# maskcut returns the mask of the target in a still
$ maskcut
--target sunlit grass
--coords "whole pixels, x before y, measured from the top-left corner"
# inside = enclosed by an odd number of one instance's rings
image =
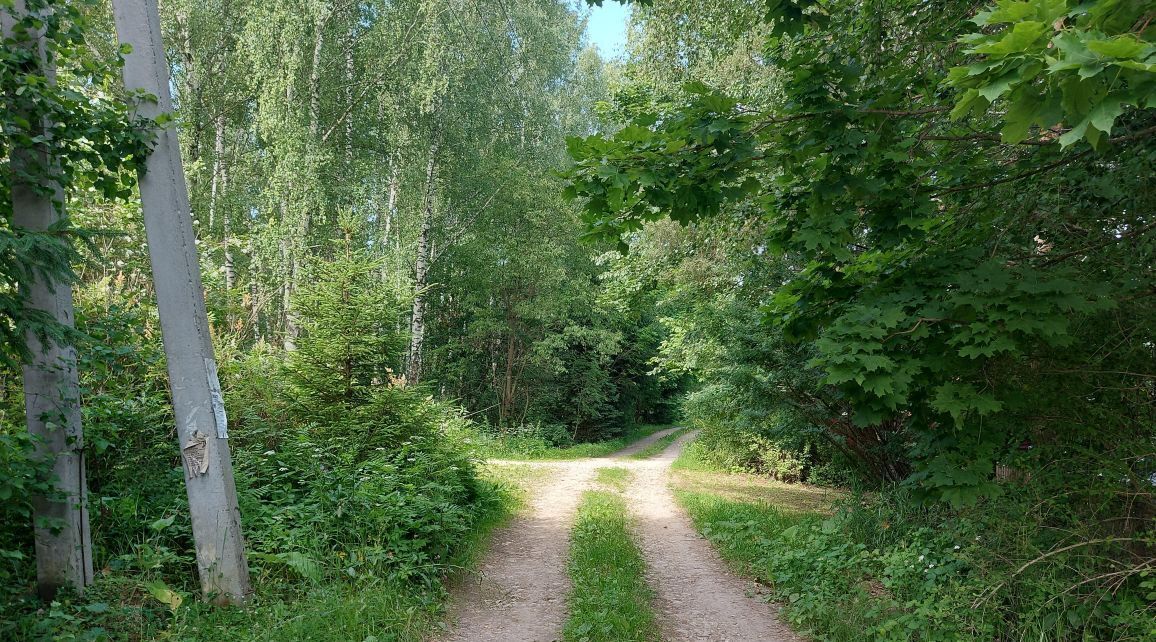
[[[595,481],[599,484],[620,492],[625,490],[632,476],[631,472],[625,468],[619,467],[605,467],[597,469]]]
[[[697,456],[695,444],[690,444],[673,464],[672,482],[675,489],[709,494],[737,502],[769,505],[780,511],[798,513],[830,513],[838,500],[846,496],[846,492],[837,489],[796,483],[787,483],[754,474],[720,472],[712,469]]]
[[[622,497],[614,492],[593,490],[585,492],[579,508],[577,522],[572,532],[569,570],[573,585],[568,601],[570,615],[564,629],[564,640],[576,642],[618,642],[659,640],[651,602],[654,594],[645,581],[645,565],[641,552],[630,532],[630,523]],[[615,483],[628,480],[627,470],[619,468],[604,468],[599,471],[599,478]]]

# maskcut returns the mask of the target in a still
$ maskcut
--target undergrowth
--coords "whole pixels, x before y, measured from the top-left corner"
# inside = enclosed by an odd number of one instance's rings
[[[62,593],[46,606],[33,596],[35,578],[27,491],[45,474],[18,422],[21,402],[8,379],[0,379],[0,463],[10,463],[0,477],[0,493],[14,496],[0,505],[0,640],[275,640],[418,639],[440,612],[446,595],[444,580],[475,558],[484,534],[513,510],[518,497],[508,484],[480,474],[469,446],[454,437],[472,429],[460,410],[391,375],[389,355],[396,355],[405,341],[380,327],[398,303],[366,281],[370,272],[355,263],[336,263],[318,272],[316,285],[299,293],[303,332],[292,354],[260,343],[243,351],[228,342],[218,346],[238,496],[254,595],[244,608],[218,609],[201,604],[183,474],[178,456],[159,337],[149,309],[80,297],[79,323],[98,345],[81,353],[91,515],[97,580],[81,598]]]
[[[1092,542],[1088,533],[1047,528],[1050,516],[1034,501],[1008,495],[964,510],[920,506],[901,488],[890,488],[873,495],[847,496],[831,515],[793,510],[776,505],[775,496],[763,490],[764,501],[749,499],[754,494],[702,492],[685,486],[675,494],[696,525],[728,561],[770,587],[792,625],[818,640],[1057,640],[1156,640],[1156,581],[1142,572],[1126,573],[1126,568],[1111,561],[1142,553],[1143,542]],[[1095,584],[1114,573],[1121,579],[1106,591]],[[736,485],[745,477],[734,475]]]

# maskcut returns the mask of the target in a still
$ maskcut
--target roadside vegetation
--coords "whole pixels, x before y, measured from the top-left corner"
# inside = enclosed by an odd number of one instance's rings
[[[608,454],[669,421],[684,378],[648,374],[662,333],[649,296],[600,279],[609,243],[581,244],[576,208],[561,197],[566,135],[595,131],[593,103],[606,97],[605,62],[582,41],[582,11],[557,0],[512,0],[500,12],[464,11],[440,2],[278,3],[244,0],[166,0],[159,9],[176,109],[159,123],[132,117],[135,98],[122,89],[118,42],[109,3],[98,0],[33,0],[0,4],[6,27],[0,62],[0,396],[0,639],[419,639],[443,607],[446,580],[477,555],[481,539],[516,506],[508,485],[479,469],[479,459],[495,456],[562,458]],[[190,215],[207,323],[227,417],[207,439],[229,444],[251,589],[246,605],[230,610],[206,606],[201,600],[241,601],[238,596],[201,594],[194,541],[186,484],[189,468],[176,436],[194,437],[175,416],[136,173],[160,124],[178,132],[189,202]],[[37,534],[32,525],[57,526],[34,499],[59,496],[45,442],[28,434],[23,364],[42,345],[33,339],[75,346],[77,394],[55,393],[80,417],[84,456],[94,578],[69,576],[78,589],[37,596]],[[26,180],[45,201],[60,187],[67,216],[46,232],[26,228],[17,191]],[[40,278],[75,301],[75,327],[33,308],[29,287]],[[43,152],[52,161],[39,169],[18,164]],[[10,17],[29,29],[9,30]]]
[[[598,469],[596,481],[606,490],[589,490],[583,493],[576,523],[571,532],[569,571],[572,582],[571,594],[568,598],[569,616],[564,628],[564,639],[570,642],[656,641],[660,639],[654,610],[652,606],[653,592],[646,582],[644,560],[633,535],[625,501],[621,494],[629,482],[630,471],[619,466]]]
[[[683,427],[668,434],[658,439],[648,446],[630,456],[636,459],[645,459],[657,455],[661,453],[690,430],[689,428]]]
[[[1124,641],[1156,639],[1156,56],[1156,13],[1146,0],[992,0],[986,3],[915,0],[631,0],[630,39],[623,57],[607,60],[586,39],[586,0],[428,0],[165,0],[159,5],[125,0],[0,0],[0,640],[419,639],[444,607],[445,580],[476,558],[486,532],[514,511],[524,470],[482,470],[481,458],[560,459],[605,456],[673,422],[701,433],[676,466],[681,498],[701,529],[734,562],[769,585],[793,622],[819,639]],[[645,639],[656,630],[619,495],[600,489],[586,497],[576,531],[573,639]],[[156,56],[126,40],[156,29],[117,29],[113,5],[141,10],[162,32]],[[173,94],[172,112],[152,117],[161,104],[124,83],[136,75]],[[174,234],[185,260],[151,246],[143,216]],[[152,264],[182,269],[177,297],[155,280]],[[138,180],[148,162],[161,160],[165,185]]]
[[[764,476],[722,471],[701,463],[702,446],[686,451],[675,464],[676,497],[700,531],[737,570],[767,586],[793,627],[814,639],[852,642],[865,639],[893,641],[920,640],[991,640],[1014,634],[1025,639],[1047,639],[1144,640],[1156,635],[1156,623],[1150,614],[1152,596],[1124,591],[1094,603],[1072,599],[1080,577],[1101,575],[1100,560],[1078,547],[1052,555],[1039,549],[1038,538],[1049,518],[1047,497],[1024,500],[998,499],[962,510],[919,506],[902,487],[875,492],[848,492],[795,483],[783,483]]]
[[[1156,293],[1153,171],[1156,166],[1156,20],[1150,2],[998,0],[986,3],[869,2],[664,2],[634,2],[635,30],[622,78],[607,109],[619,127],[570,140],[569,194],[583,207],[588,237],[617,241],[628,253],[614,268],[624,281],[657,294],[657,310],[668,332],[654,361],[657,371],[690,375],[681,422],[702,432],[686,454],[684,501],[708,536],[771,586],[794,622],[820,639],[945,640],[1141,640],[1156,637]],[[750,476],[852,492],[815,515],[787,510],[776,487],[740,488]]]
[[[531,426],[503,434],[474,430],[463,435],[462,440],[475,448],[479,457],[491,459],[540,460],[565,460],[607,456],[624,448],[639,440],[669,427],[668,425],[642,424],[625,430],[618,436],[599,441],[574,443],[573,436],[564,429],[544,430],[537,426]]]

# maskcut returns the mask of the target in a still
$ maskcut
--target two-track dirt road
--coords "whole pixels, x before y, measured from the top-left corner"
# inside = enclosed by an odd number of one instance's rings
[[[694,434],[684,435],[661,454],[648,459],[627,458],[677,429],[672,428],[654,434],[609,457],[558,462],[516,462],[542,469],[527,510],[496,534],[477,575],[463,581],[452,601],[447,620],[450,632],[442,639],[455,642],[550,642],[561,639],[566,616],[566,599],[570,586],[566,568],[570,531],[581,495],[590,485],[598,468],[613,466],[629,468],[634,474],[625,495],[648,568],[647,577],[655,593],[662,640],[727,642],[794,641],[801,639],[777,618],[777,608],[759,598],[757,585],[733,575],[709,544],[699,536],[677,504],[667,482],[670,464]]]

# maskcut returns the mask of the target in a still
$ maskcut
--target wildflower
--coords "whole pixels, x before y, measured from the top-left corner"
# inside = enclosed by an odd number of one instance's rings
[[[918,559],[920,562],[924,561],[925,557],[924,555],[920,555]]]
[[[955,545],[954,548],[954,550],[960,550],[960,545]]]
[[[286,467],[281,467],[280,466],[279,471],[284,472],[288,471],[288,468]]]

